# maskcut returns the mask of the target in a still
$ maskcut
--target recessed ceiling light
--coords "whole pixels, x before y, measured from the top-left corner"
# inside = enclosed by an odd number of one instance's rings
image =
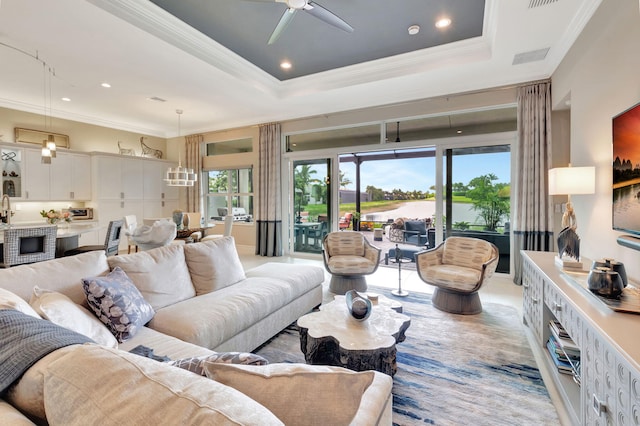
[[[411,35],[415,35],[419,33],[420,29],[419,25],[413,25],[408,28],[408,33]]]
[[[111,88],[111,85],[109,83],[103,82],[105,83],[101,83],[101,86],[105,88]]]
[[[62,97],[61,100],[66,102],[70,102],[71,100],[70,98],[66,97]]]
[[[280,65],[281,68],[287,70],[292,68],[292,64],[289,61],[285,60],[281,62]]]
[[[451,25],[451,19],[447,18],[442,18],[435,22],[436,29],[437,28],[445,28]]]
[[[457,133],[458,134],[462,134],[463,133],[462,130],[457,130],[456,134]]]

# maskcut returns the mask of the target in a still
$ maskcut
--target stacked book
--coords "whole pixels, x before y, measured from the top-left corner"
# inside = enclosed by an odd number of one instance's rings
[[[579,384],[580,368],[580,350],[570,337],[566,331],[559,322],[555,320],[550,320],[549,327],[551,334],[547,342],[547,348],[555,365],[560,373],[572,375]]]

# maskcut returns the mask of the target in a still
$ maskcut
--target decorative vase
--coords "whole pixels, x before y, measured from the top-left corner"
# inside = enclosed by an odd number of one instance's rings
[[[173,220],[176,225],[178,230],[182,230],[183,228],[183,212],[181,211],[174,211],[172,217]]]
[[[367,298],[362,296],[354,290],[350,290],[345,293],[345,300],[348,309],[352,317],[357,321],[363,321],[367,319],[370,315],[372,311],[372,302]]]

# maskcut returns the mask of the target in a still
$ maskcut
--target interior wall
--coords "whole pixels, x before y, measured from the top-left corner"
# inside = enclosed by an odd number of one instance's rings
[[[622,233],[612,230],[612,118],[640,101],[640,79],[637,74],[640,67],[640,14],[638,0],[604,0],[552,77],[553,99],[560,100],[570,98],[571,102],[571,117],[570,160],[573,166],[596,166],[596,192],[592,195],[577,195],[572,197],[578,224],[577,232],[581,239],[581,255],[593,259],[608,257],[624,262],[630,278],[640,281],[640,252],[617,244],[616,240]]]
[[[56,118],[51,118],[50,127],[45,126],[45,119],[44,115],[25,112],[0,107],[0,142],[15,142],[14,133],[14,127],[45,131],[49,131],[69,136],[70,149],[76,151],[89,152],[93,151],[111,153],[118,153],[118,141],[121,141],[122,147],[135,149],[136,155],[141,155],[140,137],[145,137],[144,143],[151,148],[162,150],[164,158],[173,159],[167,155],[167,143],[165,139],[121,130]]]

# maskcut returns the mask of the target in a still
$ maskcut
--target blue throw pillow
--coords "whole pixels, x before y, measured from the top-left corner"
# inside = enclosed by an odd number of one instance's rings
[[[139,329],[151,320],[155,313],[151,305],[145,301],[140,292],[126,274],[119,266],[105,276],[82,279],[83,289],[87,296],[88,305],[95,314],[109,329],[120,343],[124,342],[135,335]]]

